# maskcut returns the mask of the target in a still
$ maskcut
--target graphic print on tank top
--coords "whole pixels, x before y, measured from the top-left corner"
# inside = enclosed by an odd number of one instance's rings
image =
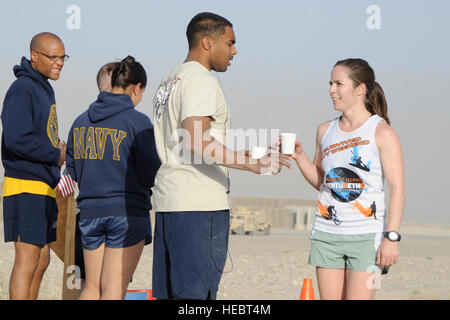
[[[371,207],[366,208],[360,204],[356,199],[352,204],[355,208],[359,210],[362,214],[368,218],[372,217],[373,216],[376,220],[376,203],[374,200],[372,203],[370,206]]]
[[[370,171],[370,167],[371,161],[368,161],[365,165],[363,162],[360,155],[359,156],[359,151],[360,147],[359,146],[355,146],[354,148],[353,146],[351,161],[349,164],[360,169],[368,172]]]
[[[357,201],[357,200],[363,192],[367,192],[367,187],[362,178],[355,172],[347,168],[340,167],[330,170],[325,177],[326,186],[330,189],[332,197],[336,200],[343,203],[350,203],[363,215],[368,218],[374,217],[376,220],[376,203],[375,201],[367,208]],[[338,226],[342,222],[338,219],[336,210],[333,205],[323,205],[319,200],[318,209],[322,216],[323,217],[328,220],[332,219]],[[368,171],[365,168],[361,170]]]
[[[329,188],[334,199],[341,202],[349,202],[354,200],[358,198],[361,194],[365,188],[363,181],[355,172],[349,169],[342,167],[337,167],[339,168],[334,168],[326,173],[325,182],[328,187]]]
[[[339,129],[339,118],[333,119],[321,140],[321,168],[325,174],[317,201],[316,212],[317,217],[314,228],[325,232],[350,233],[380,231],[383,227],[385,210],[383,184],[384,180],[379,151],[375,141],[375,131],[378,124],[382,119],[378,116],[374,115],[357,129],[351,132],[345,132]]]
[[[342,220],[341,222],[337,217],[337,213],[334,205],[329,205],[331,206],[325,205],[323,205],[318,199],[317,206],[319,212],[324,219],[329,220],[333,220],[336,225],[337,225],[341,224]]]

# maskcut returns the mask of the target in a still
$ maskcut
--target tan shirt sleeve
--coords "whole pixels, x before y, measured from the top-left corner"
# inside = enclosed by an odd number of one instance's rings
[[[189,80],[184,86],[181,104],[180,117],[180,122],[187,118],[197,116],[209,116],[215,119],[217,111],[218,95],[216,79],[209,74],[207,75],[201,75]]]

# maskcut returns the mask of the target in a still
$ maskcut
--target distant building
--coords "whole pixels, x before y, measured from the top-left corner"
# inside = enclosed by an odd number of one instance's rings
[[[242,206],[251,209],[256,209],[265,212],[271,226],[275,229],[293,229],[309,231],[311,229],[316,205],[316,200],[291,199],[279,198],[267,198],[237,197],[231,197],[232,207]]]

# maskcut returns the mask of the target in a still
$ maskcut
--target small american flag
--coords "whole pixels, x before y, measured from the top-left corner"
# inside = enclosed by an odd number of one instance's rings
[[[75,191],[75,182],[71,177],[68,172],[66,167],[63,173],[62,177],[61,177],[57,187],[59,189],[60,193],[63,198],[69,195]]]

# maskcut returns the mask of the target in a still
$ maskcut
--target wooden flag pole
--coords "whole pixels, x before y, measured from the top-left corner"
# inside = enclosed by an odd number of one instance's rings
[[[50,243],[50,247],[62,262],[64,262],[65,235],[66,222],[67,212],[67,203],[68,203],[67,199],[63,198],[62,197],[57,187],[55,190],[58,209],[57,230],[57,238],[55,242]]]
[[[75,265],[75,238],[76,216],[76,205],[73,193],[67,196],[67,211],[65,235],[64,265],[63,284],[62,300],[77,300],[81,289],[75,285],[75,278],[69,285],[68,276],[74,276],[73,274],[76,270],[69,270],[68,268]]]
[[[57,241],[50,244],[50,247],[64,264],[62,284],[62,300],[74,300],[78,299],[80,290],[76,285],[75,279],[73,279],[75,270],[70,266],[75,266],[75,238],[76,216],[76,205],[73,193],[63,199],[58,189],[56,189],[56,198],[58,206],[57,237]],[[70,280],[69,277],[73,277]]]

